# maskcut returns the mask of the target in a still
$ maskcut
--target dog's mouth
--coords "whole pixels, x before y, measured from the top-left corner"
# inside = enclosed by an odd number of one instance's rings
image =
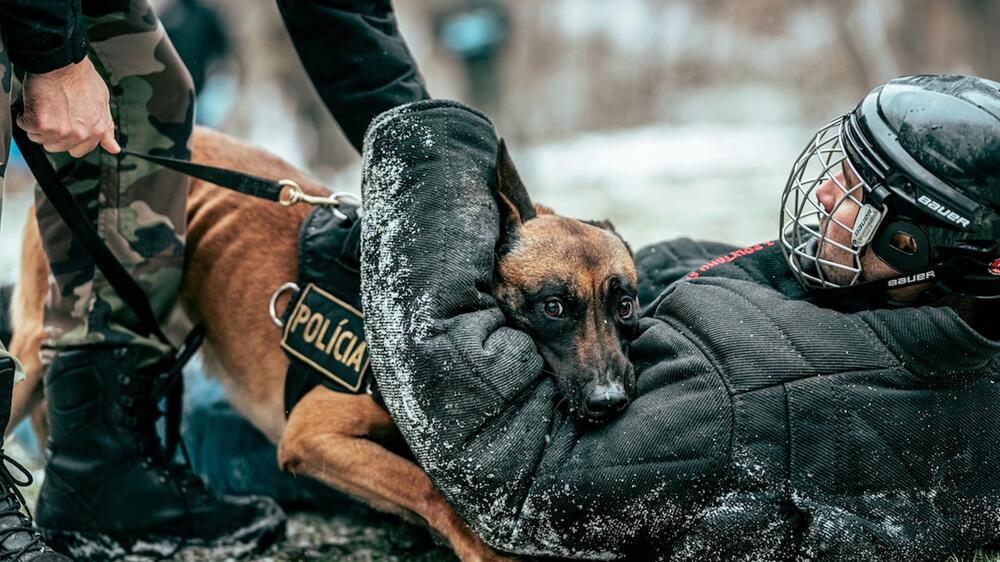
[[[629,407],[631,400],[626,401],[609,409],[592,411],[585,406],[577,410],[577,420],[585,424],[594,425],[602,425],[617,417]]]
[[[627,404],[616,411],[612,412],[589,412],[581,410],[576,419],[584,425],[595,426],[600,426],[605,424],[620,415],[627,408]]]

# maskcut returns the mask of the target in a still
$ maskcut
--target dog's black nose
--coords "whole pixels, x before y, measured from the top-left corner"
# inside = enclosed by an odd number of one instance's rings
[[[586,409],[590,414],[600,418],[606,417],[616,413],[624,409],[629,403],[629,399],[623,386],[618,383],[612,383],[610,384],[601,384],[595,385],[589,393],[586,399]]]

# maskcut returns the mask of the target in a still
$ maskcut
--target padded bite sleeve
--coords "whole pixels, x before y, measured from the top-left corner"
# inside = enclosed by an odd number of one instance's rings
[[[602,427],[584,432],[565,416],[554,381],[542,372],[542,361],[530,337],[507,326],[490,290],[499,217],[493,197],[497,140],[492,124],[476,111],[451,101],[428,101],[400,107],[377,118],[365,137],[363,180],[366,214],[362,236],[362,296],[374,372],[389,410],[419,462],[448,501],[489,545],[512,552],[606,559],[667,546],[692,506],[717,479],[728,439],[728,401],[710,364],[694,346],[653,318],[645,322],[644,351],[660,367],[639,383],[651,392],[635,401],[622,417]]]

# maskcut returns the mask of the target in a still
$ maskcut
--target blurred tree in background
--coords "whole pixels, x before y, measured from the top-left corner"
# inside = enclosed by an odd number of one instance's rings
[[[1000,3],[990,0],[623,0],[608,2],[595,0],[413,0],[395,3],[400,23],[434,95],[461,99],[481,106],[491,113],[506,136],[526,145],[592,131],[626,128],[661,122],[817,123],[850,105],[874,85],[896,75],[923,72],[958,72],[1000,77],[1000,39],[994,31],[1000,20]],[[169,11],[171,4],[196,2],[216,10],[231,40],[231,68],[238,69],[238,86],[220,128],[265,146],[324,175],[354,158],[302,72],[273,3],[224,0],[159,0],[158,7]],[[337,51],[336,37],[330,37],[331,56]],[[211,49],[195,50],[196,56],[210,56]]]
[[[409,0],[395,3],[400,24],[434,96],[458,99],[484,108],[514,145],[526,146],[596,131],[616,130],[661,123],[793,124],[811,127],[853,105],[868,89],[897,75],[917,73],[970,73],[1000,79],[1000,33],[1000,2],[993,0],[620,0]],[[298,61],[274,3],[227,0],[152,0],[204,91],[199,111],[200,121],[263,146],[325,179],[357,157],[325,110]],[[24,190],[28,185],[16,168],[8,182],[8,191]],[[337,37],[330,37],[330,54],[337,52]]]

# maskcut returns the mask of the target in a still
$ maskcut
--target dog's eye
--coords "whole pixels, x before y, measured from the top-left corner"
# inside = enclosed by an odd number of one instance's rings
[[[631,317],[634,311],[634,300],[630,297],[625,297],[620,300],[618,307],[618,315],[623,319],[627,319]]]
[[[553,297],[546,300],[543,306],[544,313],[548,316],[555,318],[561,318],[564,314],[564,306],[561,300]]]

